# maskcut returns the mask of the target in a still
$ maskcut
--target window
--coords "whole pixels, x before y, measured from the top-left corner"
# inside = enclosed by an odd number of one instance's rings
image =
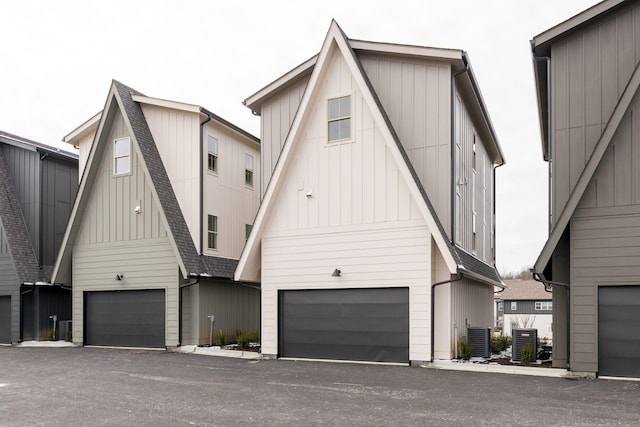
[[[328,100],[328,142],[347,139],[351,137],[350,133],[351,129],[350,106],[350,96],[337,98]]]
[[[130,157],[130,138],[127,137],[114,140],[114,175],[126,174],[131,172]]]
[[[218,156],[218,140],[208,135],[208,170],[213,172],[217,172]]]
[[[512,301],[510,305],[511,306],[511,310],[513,311],[517,310],[517,303],[516,301]]]
[[[550,301],[536,301],[535,304],[535,310],[544,310],[548,311],[552,310],[552,302]]]
[[[499,302],[497,307],[498,311],[504,311],[504,302]]]
[[[218,233],[217,220],[217,216],[208,215],[208,249],[217,249],[217,237]]]
[[[245,224],[245,241],[249,239],[248,238],[250,234],[252,229],[252,225],[250,224]]]
[[[253,163],[253,158],[254,157],[249,154],[245,154],[245,184],[249,186],[253,186],[253,174],[254,170]]]

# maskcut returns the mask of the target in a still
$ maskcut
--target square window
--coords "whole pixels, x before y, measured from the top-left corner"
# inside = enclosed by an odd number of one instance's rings
[[[218,156],[218,140],[208,135],[208,170],[213,172],[217,172]]]
[[[351,105],[350,96],[328,99],[328,140],[331,141],[343,140],[351,137]]]
[[[253,158],[254,157],[249,154],[245,154],[245,184],[249,186],[253,186],[253,175],[254,169],[253,162]]]
[[[121,138],[114,141],[114,175],[127,174],[131,172],[130,155],[131,149],[130,140],[129,136],[125,138]]]
[[[217,249],[217,236],[218,232],[217,221],[217,216],[208,215],[208,249]]]

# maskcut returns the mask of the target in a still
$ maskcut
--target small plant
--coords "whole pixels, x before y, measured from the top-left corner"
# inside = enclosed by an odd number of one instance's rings
[[[225,334],[223,329],[220,329],[216,331],[215,336],[215,345],[222,347],[226,344],[225,338]]]
[[[492,337],[491,342],[491,352],[494,354],[499,354],[503,351],[507,349],[511,344],[511,339],[509,336],[501,335]]]
[[[66,332],[66,341],[68,342],[72,342],[72,330],[70,329],[69,328]]]
[[[249,339],[248,335],[244,332],[239,330],[236,334],[236,339],[239,350],[247,350],[249,346]]]
[[[464,360],[468,360],[472,357],[474,349],[473,345],[469,344],[467,338],[468,337],[462,337],[460,340],[460,357]]]
[[[522,346],[520,352],[520,357],[521,363],[525,364],[526,365],[532,362],[533,360],[534,351],[533,346],[531,342],[528,342]]]
[[[41,340],[55,341],[55,337],[54,332],[52,328],[47,328],[42,334]]]

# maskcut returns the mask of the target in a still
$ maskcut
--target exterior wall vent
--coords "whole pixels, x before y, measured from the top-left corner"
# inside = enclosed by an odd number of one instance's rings
[[[468,339],[468,343],[473,346],[473,350],[472,357],[482,357],[487,358],[491,356],[491,327],[468,327],[467,334]]]
[[[535,361],[537,353],[537,329],[514,328],[512,331],[512,361],[521,361],[521,352],[523,346],[529,343],[532,345],[533,351],[533,356]]]

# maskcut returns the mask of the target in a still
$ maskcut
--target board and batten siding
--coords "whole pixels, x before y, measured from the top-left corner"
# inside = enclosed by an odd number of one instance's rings
[[[95,136],[97,130],[97,126],[96,129],[83,137],[77,142],[78,152],[78,162],[79,160],[78,169],[78,184],[81,180],[88,160],[89,155]]]
[[[203,220],[203,246],[205,255],[219,256],[239,259],[246,240],[246,225],[252,225],[260,203],[261,196],[259,188],[261,172],[260,165],[260,145],[239,136],[235,132],[231,132],[214,121],[205,124],[205,133],[203,167],[204,172],[203,207],[204,211]],[[217,172],[209,171],[207,163],[207,135],[218,140],[218,157]],[[217,250],[208,249],[207,233],[208,225],[208,215],[214,215],[218,217],[218,235],[217,242],[218,246]],[[253,186],[245,184],[245,154],[253,156]]]
[[[409,356],[411,360],[430,360],[430,282],[431,235],[423,220],[409,220],[404,222],[376,224],[365,224],[356,226],[309,230],[296,236],[285,236],[262,238],[262,353],[278,355],[278,291],[290,289],[325,289],[391,287],[409,287],[409,313],[410,340]],[[330,276],[336,267],[341,270],[341,277]]]
[[[11,299],[10,305],[11,309],[11,342],[18,342],[20,331],[20,283],[8,243],[6,233],[0,218],[0,296],[5,296],[9,295]]]
[[[165,289],[166,301],[166,346],[172,346],[178,344],[178,284],[179,270],[178,263],[161,216],[157,200],[153,197],[150,178],[145,175],[134,141],[131,139],[131,173],[120,176],[113,176],[113,144],[115,139],[129,136],[122,114],[117,114],[107,136],[101,158],[96,158],[98,171],[90,191],[77,236],[73,244],[72,266],[73,300],[73,340],[77,343],[83,343],[83,292],[95,291],[149,289]],[[124,274],[124,279],[120,282],[115,280],[115,274]],[[139,202],[141,207],[140,214],[133,211]]]
[[[494,262],[494,183],[493,164],[481,139],[469,112],[461,98],[460,92],[456,92],[455,107],[455,162],[454,181],[456,198],[455,203],[455,217],[454,232],[456,244],[491,266]]]
[[[552,145],[551,149],[552,165],[552,191],[551,210],[553,225],[561,213],[610,117],[635,67],[640,61],[640,5],[636,4],[618,10],[573,33],[553,43],[551,50],[552,66]],[[602,162],[618,161],[615,170],[611,165],[611,171],[600,175],[595,186],[587,191],[585,203],[595,206],[605,206],[622,202],[630,197],[634,200],[640,199],[640,188],[623,188],[638,180],[620,180],[628,174],[632,162],[637,162],[637,152],[620,150]],[[614,203],[613,198],[624,199]]]
[[[211,339],[215,345],[215,334],[221,329],[224,333],[226,342],[234,342],[237,329],[246,332],[258,331],[260,327],[260,289],[253,287],[247,287],[228,280],[200,279],[198,284],[181,289],[182,295],[182,345],[208,345]],[[209,315],[214,315],[213,338],[211,335]]]
[[[200,159],[200,115],[194,112],[190,112],[141,103],[141,107],[175,194],[195,245],[199,240],[200,229],[198,226],[200,219],[199,211],[200,207],[200,170],[198,166]]]
[[[312,99],[291,153],[291,161],[281,175],[272,208],[264,225],[261,256],[262,274],[262,351],[266,354],[278,354],[278,291],[286,289],[409,287],[410,360],[430,360],[430,287],[432,280],[432,236],[390,151],[343,58],[338,50],[331,50],[320,86]],[[351,139],[327,143],[327,99],[351,95]],[[336,267],[342,271],[341,277],[330,276]]]
[[[571,323],[571,370],[598,372],[598,286],[638,285],[640,281],[640,205],[622,207],[578,210],[572,219],[570,227],[571,249]]]
[[[426,60],[403,58],[395,56],[364,53],[359,53],[359,59],[398,135],[403,146],[445,229],[450,232],[450,173],[451,163],[450,140],[451,126],[450,103],[451,67],[449,63]]]

